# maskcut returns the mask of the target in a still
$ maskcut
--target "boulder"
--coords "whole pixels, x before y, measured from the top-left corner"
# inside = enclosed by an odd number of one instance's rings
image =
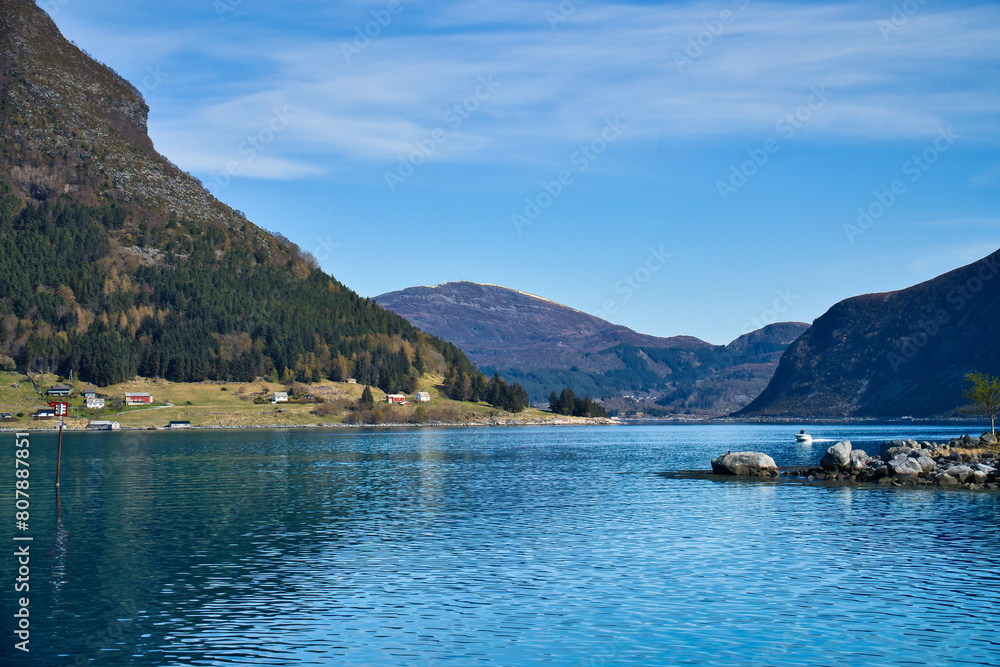
[[[955,465],[943,471],[947,475],[963,483],[970,477],[972,476],[973,472],[972,468],[967,465],[959,464],[960,465]]]
[[[933,458],[928,456],[922,455],[916,459],[918,464],[923,472],[929,472],[935,469],[937,465]]]
[[[777,476],[779,472],[775,461],[769,456],[759,452],[745,451],[725,454],[712,461],[712,469],[714,474],[744,476],[768,477]]]
[[[850,468],[853,474],[857,474],[869,470],[868,464],[872,462],[872,458],[868,456],[864,450],[854,449],[850,452]]]
[[[822,458],[820,462],[821,467],[828,470],[837,470],[845,468],[851,465],[851,453],[852,447],[850,441],[843,441],[835,444],[827,449],[826,453]]]
[[[947,474],[942,474],[937,477],[938,484],[943,487],[951,487],[959,485],[960,483],[956,478],[951,476]]]
[[[906,443],[902,440],[892,440],[894,441],[883,442],[880,447],[880,457],[884,460],[888,460],[895,453],[890,450],[906,446]]]
[[[886,461],[900,454],[906,455],[908,456],[914,453],[914,449],[908,446],[904,446],[900,447],[895,447],[889,448],[883,457]]]
[[[996,444],[997,440],[992,433],[984,433],[980,438],[980,444],[984,446],[992,446]]]
[[[918,460],[898,453],[888,464],[891,474],[896,475],[919,475],[923,470]]]

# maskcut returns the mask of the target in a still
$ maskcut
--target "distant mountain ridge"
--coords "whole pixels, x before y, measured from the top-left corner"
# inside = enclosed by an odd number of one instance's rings
[[[515,366],[524,371],[538,368],[565,367],[587,363],[584,351],[608,348],[621,343],[659,348],[694,348],[711,347],[708,343],[689,336],[662,338],[640,334],[626,327],[614,324],[548,299],[502,286],[460,281],[434,286],[419,286],[375,296],[374,301],[411,321],[418,320],[430,324],[440,337],[456,342],[477,364],[493,367],[498,365]]]
[[[962,397],[965,373],[977,371],[1000,376],[1000,250],[978,261],[909,288],[893,292],[863,295],[839,302],[814,322],[813,326],[786,350],[769,385],[741,414],[748,416],[895,417],[906,415],[925,417],[954,414],[966,403]]]
[[[545,298],[504,287],[470,282],[453,282],[431,287],[413,287],[374,297],[375,302],[407,318],[413,325],[460,346],[485,372],[496,372],[526,387],[534,400],[541,400],[553,389],[569,386],[578,394],[596,397],[631,395],[648,396],[660,403],[658,410],[666,414],[687,410],[723,413],[743,407],[766,385],[783,350],[809,326],[801,323],[779,323],[740,337],[728,346],[715,346],[692,336],[659,337],[642,334]]]

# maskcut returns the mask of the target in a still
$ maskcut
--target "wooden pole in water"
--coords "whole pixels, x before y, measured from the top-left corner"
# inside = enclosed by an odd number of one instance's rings
[[[57,474],[55,484],[57,490],[61,482],[59,482],[61,465],[61,449],[63,430],[63,419],[60,415],[59,430],[58,444],[57,463]]]

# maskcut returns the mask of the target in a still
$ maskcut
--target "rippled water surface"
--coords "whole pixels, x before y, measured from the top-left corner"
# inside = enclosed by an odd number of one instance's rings
[[[998,494],[961,491],[831,487],[673,479],[656,474],[666,470],[707,468],[714,455],[748,448],[766,451],[781,465],[815,463],[829,443],[795,444],[790,426],[655,426],[647,427],[67,434],[64,440],[61,495],[54,494],[55,436],[31,435],[31,654],[12,649],[15,561],[2,557],[0,664],[51,665],[901,665],[1000,665],[1000,539]],[[898,437],[943,438],[959,434],[953,427],[829,427],[812,427],[816,439],[847,439],[877,453],[877,442]],[[14,515],[13,433],[0,433],[9,459],[0,478],[2,516]],[[2,521],[0,539],[12,545],[13,521]]]

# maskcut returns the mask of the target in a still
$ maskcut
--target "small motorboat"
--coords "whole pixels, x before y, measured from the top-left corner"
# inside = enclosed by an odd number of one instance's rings
[[[802,443],[812,443],[812,436],[806,433],[805,433],[804,429],[794,435],[797,442]]]

